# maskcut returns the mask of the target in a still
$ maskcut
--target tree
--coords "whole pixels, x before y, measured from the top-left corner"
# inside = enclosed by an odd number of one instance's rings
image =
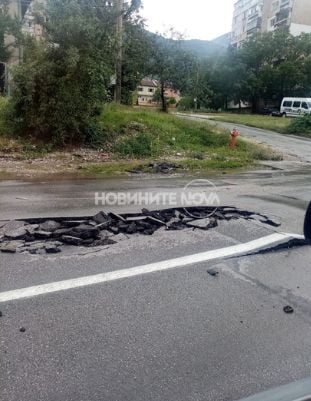
[[[267,101],[271,99],[280,102],[284,96],[307,95],[306,90],[308,86],[308,72],[311,50],[311,35],[303,35],[295,37],[285,30],[276,30],[278,31],[255,35],[248,40],[238,52],[239,57],[245,68],[244,82],[242,92],[245,99],[251,101],[253,106],[253,112],[257,111],[259,98]]]
[[[125,20],[124,27],[123,52],[122,79],[122,103],[131,105],[133,101],[133,95],[137,88],[137,86],[144,76],[148,75],[148,63],[145,61],[148,60],[148,55],[149,43],[148,36],[145,30],[142,22],[137,15],[134,21],[130,20]]]
[[[16,18],[12,17],[9,12],[9,0],[0,0],[0,94],[4,93],[6,89],[6,77],[6,64],[10,58],[14,48],[18,46],[18,42],[21,38],[20,27],[20,21]]]
[[[193,70],[191,75],[188,80],[188,84],[186,89],[183,94],[184,94],[186,98],[184,102],[181,102],[181,107],[190,107],[195,109],[206,108],[210,107],[213,95],[210,83],[211,77],[211,67],[209,61],[196,59],[193,65]]]
[[[80,140],[93,141],[99,131],[96,117],[101,112],[103,103],[110,100],[111,78],[114,74],[117,46],[115,23],[116,17],[114,8],[107,2],[100,0],[48,0],[41,17],[44,33],[44,37],[40,44],[28,37],[25,46],[25,58],[24,63],[15,69],[14,78],[16,88],[13,98],[16,119],[20,124],[22,132],[50,139],[57,143]],[[127,9],[127,18],[130,19],[132,10]]]
[[[167,100],[165,94],[165,89],[168,87],[187,92],[191,76],[193,74],[194,58],[191,54],[183,49],[181,43],[179,35],[170,30],[170,36],[169,38],[158,35],[153,35],[150,39],[151,50],[149,66],[150,75],[159,80],[161,100],[161,110],[165,112],[167,111]]]

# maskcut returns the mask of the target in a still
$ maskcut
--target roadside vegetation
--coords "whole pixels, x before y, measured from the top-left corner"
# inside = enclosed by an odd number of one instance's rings
[[[231,123],[244,125],[257,128],[273,131],[280,133],[287,133],[290,125],[293,119],[291,118],[273,117],[260,115],[248,114],[221,113],[220,113],[215,114],[209,114],[211,117],[211,119],[217,121],[217,120]]]
[[[72,173],[97,175],[102,174],[110,175],[121,174],[137,169],[142,172],[150,172],[150,164],[157,162],[168,162],[177,167],[176,172],[197,171],[205,172],[213,170],[227,170],[251,166],[262,160],[282,160],[281,156],[268,148],[240,138],[236,149],[232,150],[228,147],[230,137],[229,132],[206,122],[189,121],[170,114],[157,111],[110,104],[105,106],[98,120],[101,134],[97,135],[93,148],[90,152],[96,157],[100,154],[106,155],[105,160],[86,159],[80,156],[75,157],[78,152],[77,148],[66,147],[62,150],[50,148],[27,141],[0,136],[0,155],[4,153],[16,160],[27,160],[32,159],[31,170],[33,171],[42,164],[47,171],[57,165],[61,165],[61,161],[69,158]]]
[[[293,119],[287,130],[288,133],[307,137],[311,138],[311,115],[310,115],[299,118]]]
[[[210,120],[227,122],[235,124],[239,124],[262,129],[272,131],[283,134],[294,134],[300,136],[307,137],[311,138],[311,116],[308,115],[303,117],[294,117],[292,118],[288,117],[284,118],[250,114],[219,113],[211,114],[209,113]]]
[[[156,79],[159,83],[158,94],[161,110],[167,112],[169,101],[165,96],[165,89],[169,87],[181,92],[180,110],[227,110],[230,102],[249,101],[256,112],[261,100],[279,102],[285,94],[304,96],[311,91],[311,34],[295,37],[282,30],[252,36],[238,49],[229,48],[212,57],[200,58],[185,49],[181,36],[172,30],[162,35],[155,35],[145,30],[143,19],[139,15],[141,0],[126,1],[121,11],[115,7],[118,2],[105,2],[94,0],[91,4],[83,0],[48,0],[34,5],[34,18],[42,27],[42,37],[39,41],[21,34],[20,23],[10,16],[7,0],[0,0],[1,34],[14,36],[15,42],[8,48],[3,42],[0,48],[0,60],[6,63],[15,47],[23,45],[24,62],[10,70],[13,92],[9,99],[0,99],[0,153],[22,159],[43,158],[52,154],[83,148],[108,154],[101,169],[114,170],[115,162],[120,164],[119,170],[126,171],[128,165],[144,164],[157,159],[175,161],[182,167],[188,169],[223,169],[249,166],[258,160],[278,160],[280,156],[267,149],[239,138],[237,149],[232,151],[228,149],[229,133],[205,123],[195,123],[164,113],[134,108],[138,85],[142,78]],[[288,119],[218,113],[213,118],[280,132],[309,135],[309,122],[305,119],[299,122]],[[120,62],[120,37],[116,32],[116,26],[121,14],[123,21],[122,67]],[[113,104],[114,94],[123,107]],[[112,79],[118,69],[116,84]],[[100,169],[96,161],[94,169]]]
[[[107,105],[104,110],[99,120],[103,131],[102,141],[112,153],[121,159],[154,159],[170,160],[189,170],[200,169],[236,168],[250,165],[259,160],[280,160],[280,155],[262,146],[240,139],[234,152],[228,148],[229,132],[204,122],[193,122],[168,114],[161,113],[157,111],[113,105]]]

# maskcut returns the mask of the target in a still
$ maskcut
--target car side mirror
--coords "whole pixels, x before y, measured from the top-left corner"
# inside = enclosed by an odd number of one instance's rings
[[[310,242],[311,242],[311,202],[310,202],[307,209],[304,222],[304,235],[306,240]]]
[[[288,385],[285,385],[275,389],[264,392],[263,393],[246,398],[239,401],[311,401],[311,378],[310,378],[292,383]]]

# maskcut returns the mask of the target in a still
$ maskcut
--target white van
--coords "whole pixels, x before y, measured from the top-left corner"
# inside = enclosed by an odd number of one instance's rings
[[[311,98],[284,98],[282,102],[280,111],[283,116],[302,116],[306,114],[311,114]]]

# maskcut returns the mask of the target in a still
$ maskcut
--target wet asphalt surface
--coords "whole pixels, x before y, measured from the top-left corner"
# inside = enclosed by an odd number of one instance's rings
[[[253,255],[196,264],[185,267],[50,294],[22,300],[0,303],[0,401],[42,400],[91,401],[232,401],[269,388],[311,375],[311,283],[310,266],[311,248],[307,246],[260,255]],[[223,222],[213,231],[188,230],[177,232],[157,231],[153,237],[132,237],[118,245],[98,249],[68,248],[59,255],[0,255],[0,292],[133,267],[243,243],[280,231],[301,233],[305,209],[311,197],[309,164],[298,149],[299,159],[271,164],[269,169],[264,166],[256,171],[221,174],[209,178],[216,184],[221,203],[251,209],[279,218],[283,224],[280,229],[264,227],[258,223],[241,221]],[[191,177],[132,177],[128,179],[99,181],[25,182],[4,181],[0,183],[0,220],[41,216],[81,216],[95,214],[99,208],[94,206],[94,192],[123,188],[129,191],[145,188],[152,191],[167,189],[181,191]],[[287,304],[294,308],[294,314],[285,314],[283,309]],[[137,211],[137,206],[128,204],[126,211]],[[214,277],[206,272],[214,268],[219,274]],[[114,211],[124,211],[124,207],[113,207]]]

